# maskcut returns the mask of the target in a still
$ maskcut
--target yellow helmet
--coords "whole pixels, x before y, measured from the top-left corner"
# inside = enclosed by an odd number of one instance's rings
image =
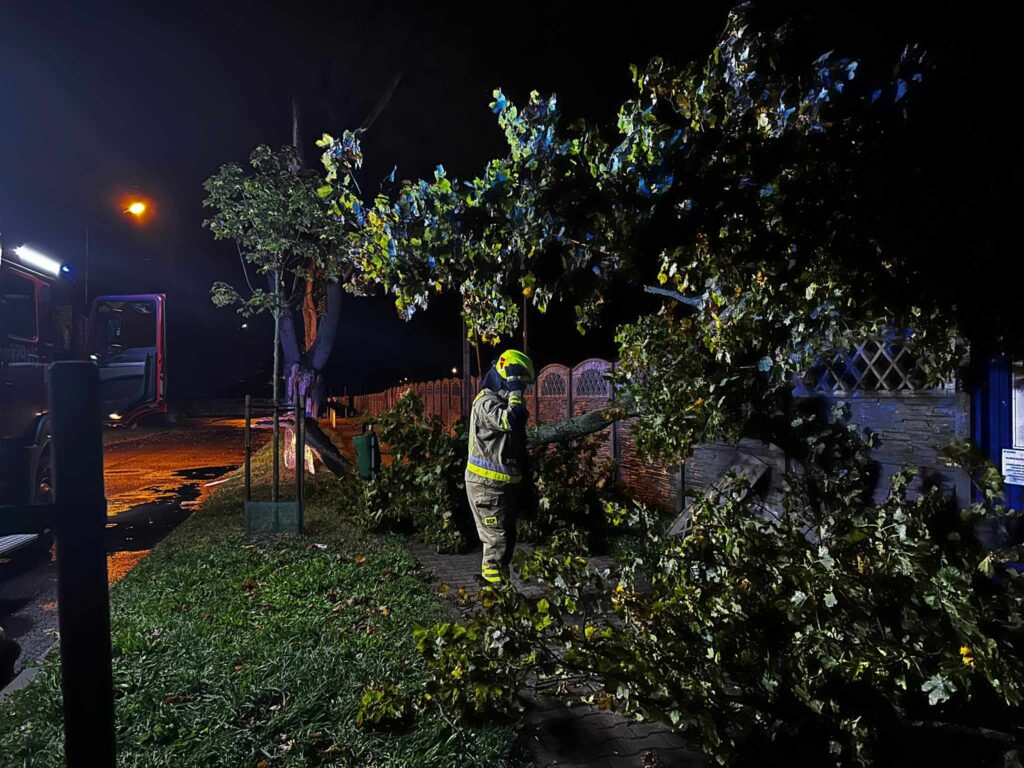
[[[521,365],[526,371],[525,381],[529,383],[534,381],[535,377],[534,365],[529,356],[519,350],[509,349],[501,353],[495,365],[496,370],[502,378],[507,380],[509,377],[507,368],[512,365]]]

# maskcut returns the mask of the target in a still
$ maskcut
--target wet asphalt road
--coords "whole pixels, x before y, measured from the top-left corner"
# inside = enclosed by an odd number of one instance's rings
[[[243,459],[241,420],[206,419],[181,422],[173,427],[116,431],[105,434],[105,489],[108,502],[108,572],[111,583],[120,579],[175,527],[189,517],[214,486],[208,485],[240,464]],[[21,552],[9,560],[0,560],[0,626],[23,647],[15,670],[34,664],[55,642],[57,624],[55,563],[48,557]]]

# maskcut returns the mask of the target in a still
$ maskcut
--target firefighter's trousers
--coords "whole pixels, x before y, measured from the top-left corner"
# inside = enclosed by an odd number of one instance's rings
[[[493,584],[508,580],[508,571],[516,541],[516,528],[518,497],[518,486],[511,484],[501,487],[484,484],[469,478],[475,477],[467,472],[466,483],[467,494],[479,537],[483,544],[482,577]]]

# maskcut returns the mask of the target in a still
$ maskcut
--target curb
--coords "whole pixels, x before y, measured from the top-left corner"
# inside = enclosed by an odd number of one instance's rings
[[[0,692],[0,704],[4,703],[12,694],[28,686],[41,670],[41,662],[57,648],[58,643],[56,642],[37,658],[32,666],[28,666],[22,669]]]

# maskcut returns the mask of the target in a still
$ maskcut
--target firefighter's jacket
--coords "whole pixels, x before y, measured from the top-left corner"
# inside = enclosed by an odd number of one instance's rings
[[[524,472],[528,471],[526,456],[526,435],[525,426],[527,412],[522,402],[522,393],[507,394],[484,388],[476,396],[471,410],[466,481],[493,487],[508,488],[521,483]]]

